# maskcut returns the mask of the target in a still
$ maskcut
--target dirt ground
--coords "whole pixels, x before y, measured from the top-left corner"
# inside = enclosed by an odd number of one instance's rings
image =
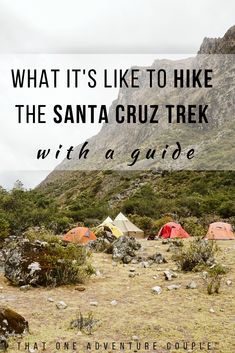
[[[193,352],[197,353],[202,352],[235,353],[235,242],[230,241],[218,242],[221,250],[217,258],[231,269],[225,277],[233,282],[230,286],[223,282],[220,295],[208,295],[200,273],[187,273],[177,272],[179,276],[168,283],[164,278],[163,273],[165,269],[175,269],[176,265],[171,259],[172,253],[166,251],[168,247],[159,241],[150,241],[142,240],[143,252],[149,254],[158,251],[164,254],[168,263],[159,265],[155,264],[148,268],[143,268],[138,264],[132,265],[114,264],[111,259],[111,255],[103,254],[93,254],[92,259],[93,266],[100,271],[101,275],[92,277],[85,285],[86,289],[82,292],[75,290],[75,286],[67,286],[49,289],[35,288],[24,292],[15,287],[11,286],[1,273],[0,278],[1,291],[0,296],[0,304],[15,310],[29,321],[30,333],[22,338],[10,338],[8,353],[28,351],[28,343],[30,352],[43,352],[43,346],[41,342],[45,342],[45,352],[71,352],[75,350],[80,353],[87,352],[120,352],[120,343],[125,344],[124,348],[125,352]],[[79,310],[85,317],[90,311],[99,322],[91,336],[70,328],[70,322],[78,317]],[[56,302],[62,300],[69,306],[65,310],[56,309]],[[151,288],[157,285],[162,286],[162,293],[158,295],[152,293]],[[186,285],[192,280],[196,281],[199,286],[195,289],[186,289]],[[181,284],[180,289],[169,291],[166,287],[171,284]],[[132,268],[140,274],[132,278],[128,277]],[[91,306],[91,301],[98,301],[98,306]],[[117,305],[110,304],[112,300],[117,300]],[[182,347],[184,341],[188,342],[188,346]],[[55,302],[49,302],[48,297],[52,298]],[[21,342],[19,350],[17,342]],[[108,342],[108,346],[104,346],[104,342]],[[145,341],[149,344],[144,346]],[[196,346],[192,346],[194,341]],[[140,348],[137,343],[141,344]]]

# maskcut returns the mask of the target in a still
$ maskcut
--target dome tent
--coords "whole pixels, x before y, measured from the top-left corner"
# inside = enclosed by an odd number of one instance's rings
[[[190,236],[182,227],[180,224],[173,222],[167,222],[160,230],[157,236],[165,239],[170,238],[189,238]]]
[[[235,240],[235,236],[233,232],[232,227],[229,223],[221,222],[214,222],[209,225],[209,228],[207,233],[205,237],[205,239],[212,240]]]
[[[135,225],[126,217],[121,213],[120,212],[114,220],[114,225],[120,229],[123,233],[123,235],[132,236],[136,238],[144,238],[144,232]]]
[[[97,227],[98,232],[100,230],[106,231],[111,233],[117,238],[123,235],[123,233],[118,227],[114,225],[112,219],[109,217],[108,217],[98,226]],[[97,236],[97,233],[96,234]]]
[[[91,241],[95,240],[97,239],[95,235],[89,228],[85,227],[77,227],[72,229],[64,235],[62,239],[65,241],[74,243],[78,244],[82,244],[84,245]]]

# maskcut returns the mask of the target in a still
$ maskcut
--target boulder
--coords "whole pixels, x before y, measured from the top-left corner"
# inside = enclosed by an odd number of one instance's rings
[[[38,241],[29,241],[28,239],[24,239],[11,244],[10,243],[6,253],[5,266],[5,277],[15,285],[20,286],[22,290],[26,290],[30,289],[30,286],[42,286],[57,285],[71,283],[79,283],[79,274],[80,266],[85,266],[87,250],[84,248],[75,245],[56,243],[50,243]],[[68,251],[72,245],[74,248],[72,252]]]
[[[112,253],[113,260],[116,261],[121,261],[125,263],[130,263],[132,260],[136,255],[136,251],[140,249],[141,247],[140,243],[133,237],[125,236],[121,236],[115,241],[113,243],[109,251],[110,252]]]
[[[156,253],[156,254],[149,256],[149,260],[153,260],[152,261],[157,264],[167,263],[166,259],[164,257],[161,253]]]
[[[92,251],[97,252],[107,252],[109,249],[112,243],[117,239],[112,233],[108,232],[104,232],[102,236],[97,237],[97,239],[93,241],[88,242],[86,246],[86,247]]]
[[[153,293],[158,295],[161,294],[162,290],[163,289],[159,286],[156,286],[152,288],[152,291]]]
[[[0,308],[0,335],[7,337],[11,335],[23,334],[28,332],[28,323],[23,316],[20,315],[16,312],[8,308],[2,308],[4,307]]]

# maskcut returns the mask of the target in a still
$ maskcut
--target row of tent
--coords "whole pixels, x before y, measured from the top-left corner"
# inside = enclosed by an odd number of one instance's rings
[[[108,217],[97,227],[97,231],[102,229],[111,233],[117,238],[124,235],[131,236],[138,238],[144,238],[144,232],[135,225],[129,220],[120,212],[114,220]],[[63,240],[69,242],[85,244],[90,241],[96,240],[96,236],[94,232],[92,232],[89,228],[85,227],[77,227],[72,229],[67,233],[63,236]]]
[[[144,238],[144,231],[139,228],[134,224],[126,217],[120,212],[117,217],[113,220],[108,216],[97,228],[97,230],[104,230],[112,234],[117,238],[123,235],[130,236],[137,238]],[[232,227],[230,224],[223,222],[215,222],[210,224],[208,231],[204,239],[213,240],[235,240],[235,236],[233,232]],[[96,240],[97,238],[94,232],[92,232],[89,228],[85,227],[77,227],[72,229],[67,233],[63,236],[63,240],[69,242],[85,244],[92,240]],[[170,238],[181,238],[179,239],[189,238],[190,236],[183,228],[180,224],[173,222],[168,222],[161,228],[156,236],[157,238],[161,237],[165,239]]]

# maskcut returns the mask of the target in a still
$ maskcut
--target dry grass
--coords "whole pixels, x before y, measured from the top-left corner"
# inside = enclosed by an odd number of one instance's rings
[[[166,252],[168,246],[158,241],[149,241],[143,240],[142,244],[144,248],[143,252],[152,253],[158,250],[164,254],[169,261],[167,264],[155,265],[149,268],[142,268],[139,264],[125,266],[121,264],[114,266],[109,255],[105,254],[94,254],[92,260],[96,268],[100,270],[102,276],[89,279],[84,292],[77,291],[74,286],[68,286],[51,289],[34,288],[25,293],[10,285],[1,274],[0,284],[3,288],[0,301],[21,314],[29,321],[30,334],[20,339],[10,339],[9,353],[17,352],[17,342],[21,340],[23,352],[25,342],[30,342],[32,347],[34,342],[39,343],[39,351],[41,351],[40,342],[47,341],[47,348],[45,352],[59,352],[55,348],[55,341],[70,342],[77,341],[77,352],[85,352],[85,342],[96,342],[131,341],[133,335],[137,335],[140,341],[156,341],[159,348],[156,352],[165,352],[166,342],[177,342],[183,340],[201,342],[219,342],[217,349],[209,352],[224,353],[231,353],[235,351],[234,339],[235,317],[235,242],[219,242],[222,251],[217,255],[221,262],[232,268],[226,277],[233,281],[231,288],[223,282],[220,294],[209,296],[198,273],[179,273],[179,277],[170,282],[165,281],[162,271],[167,268],[174,269],[176,265],[170,259],[172,254]],[[84,315],[92,310],[96,319],[100,319],[100,325],[91,336],[80,334],[74,329],[69,328],[70,321],[75,319],[80,309]],[[155,295],[151,293],[151,288],[156,285],[162,286],[163,290],[162,295]],[[69,305],[65,310],[58,310],[54,303],[60,300],[64,301]],[[166,291],[166,285],[173,284],[181,284],[181,288],[175,291]],[[130,266],[141,274],[133,278],[128,278]],[[192,280],[198,283],[198,289],[186,289],[186,285]],[[98,307],[90,307],[90,301],[98,301]],[[114,307],[109,303],[113,300],[117,300],[118,304]],[[170,351],[182,353],[188,350],[180,349]],[[48,296],[52,298],[56,301],[51,303],[47,301]],[[195,353],[207,351],[194,349]],[[158,279],[153,279],[153,275],[159,275]],[[209,312],[212,307],[215,313]],[[102,350],[96,352],[105,352]]]

